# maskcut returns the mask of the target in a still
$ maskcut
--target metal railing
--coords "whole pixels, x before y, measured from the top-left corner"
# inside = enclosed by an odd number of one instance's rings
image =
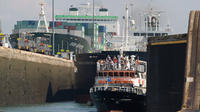
[[[90,88],[90,93],[97,92],[101,92],[105,91],[106,93],[106,91],[115,92],[122,92],[133,93],[139,95],[145,95],[146,93],[146,89],[144,88],[128,87],[113,87],[109,86],[97,87],[98,86]]]

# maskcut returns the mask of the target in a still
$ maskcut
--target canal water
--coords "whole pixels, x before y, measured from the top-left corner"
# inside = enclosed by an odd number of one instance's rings
[[[80,104],[73,102],[63,102],[61,103],[51,103],[47,104],[33,105],[23,105],[19,106],[5,107],[0,107],[0,112],[97,112],[97,108],[96,110],[95,106],[89,106],[85,104]]]

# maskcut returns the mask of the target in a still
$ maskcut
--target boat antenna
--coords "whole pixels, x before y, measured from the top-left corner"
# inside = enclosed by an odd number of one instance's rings
[[[41,7],[41,10],[39,15],[39,19],[36,32],[40,31],[38,30],[41,29],[45,28],[45,32],[49,32],[47,23],[46,16],[45,17],[46,13],[45,15],[44,5],[46,5],[46,3],[44,1],[40,3]],[[44,21],[44,25],[41,25],[41,21]]]

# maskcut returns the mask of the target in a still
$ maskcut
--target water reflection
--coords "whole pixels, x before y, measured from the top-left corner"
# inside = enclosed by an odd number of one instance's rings
[[[96,108],[94,106],[90,107],[92,106],[88,106],[85,104],[78,104],[74,102],[64,102],[62,103],[51,103],[47,104],[33,105],[24,105],[9,107],[0,107],[0,112],[97,112]]]

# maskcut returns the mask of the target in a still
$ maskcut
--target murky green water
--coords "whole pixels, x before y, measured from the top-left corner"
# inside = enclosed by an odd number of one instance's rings
[[[33,105],[25,105],[9,107],[0,107],[0,112],[97,112],[96,108],[94,107],[96,106],[88,106],[85,104],[80,104],[73,102],[64,102],[60,103],[51,103],[47,104]]]

